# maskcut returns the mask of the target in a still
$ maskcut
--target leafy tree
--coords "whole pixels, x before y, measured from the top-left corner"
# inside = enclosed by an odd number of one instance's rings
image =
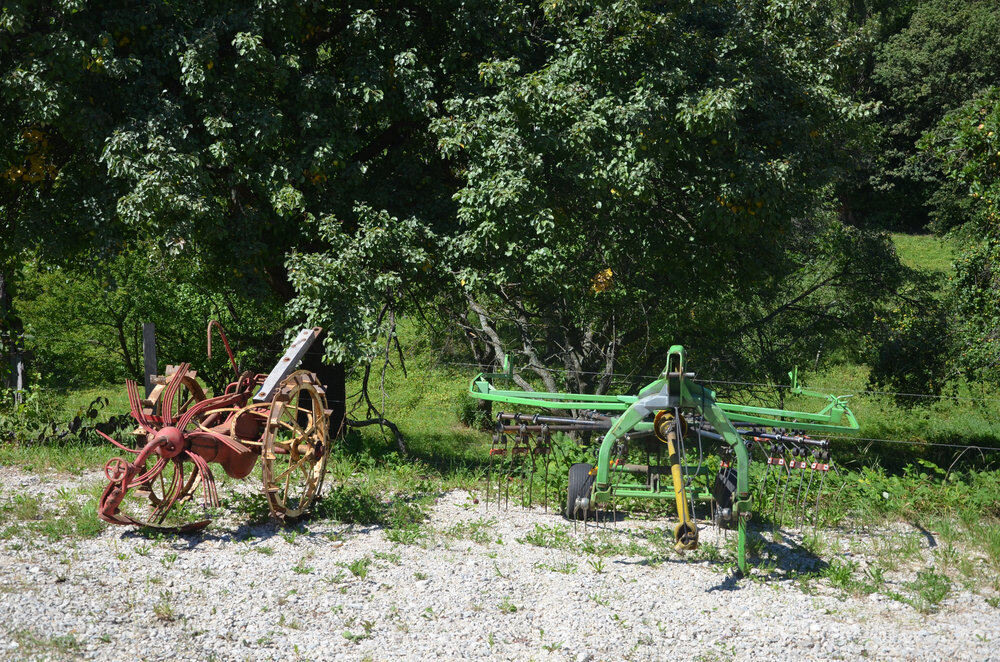
[[[837,65],[837,16],[794,4],[701,3],[653,8],[641,2],[565,3],[546,5],[549,38],[544,66],[514,58],[488,60],[480,66],[483,89],[451,100],[433,127],[463,182],[457,194],[459,231],[441,238],[463,297],[451,302],[452,315],[464,325],[479,357],[488,361],[519,353],[549,390],[561,386],[550,365],[561,365],[573,390],[607,390],[617,365],[640,374],[656,370],[669,342],[685,342],[699,352],[701,365],[722,374],[764,374],[772,344],[787,364],[796,358],[794,336],[819,335],[822,322],[855,315],[844,293],[867,279],[873,290],[886,286],[878,259],[850,261],[865,246],[886,257],[884,239],[874,243],[843,230],[835,220],[806,221],[819,211],[838,170],[840,148],[869,109],[837,93],[829,83]],[[788,342],[758,341],[775,330]],[[713,367],[708,357],[725,357]],[[804,317],[791,325],[791,313]]]
[[[667,343],[681,339],[704,356],[724,356],[718,371],[761,370],[779,350],[785,360],[815,355],[819,336],[856,328],[895,277],[885,240],[844,228],[831,212],[832,184],[851,163],[845,150],[872,109],[837,90],[859,38],[841,10],[782,0],[765,4],[732,0],[665,5],[637,1],[528,3],[511,0],[429,0],[404,6],[364,2],[122,2],[86,5],[25,0],[6,4],[0,17],[0,140],[0,210],[7,270],[27,253],[46,266],[69,257],[85,271],[133,253],[167,277],[143,289],[196,303],[177,320],[219,301],[257,301],[268,324],[281,314],[328,328],[327,360],[364,363],[392,355],[395,320],[400,313],[449,318],[464,328],[479,359],[489,362],[518,351],[553,387],[553,362],[570,371],[572,389],[605,390],[617,365],[637,373],[654,370]],[[156,299],[138,298],[133,301],[155,309]]]
[[[965,222],[953,228],[952,234],[962,242],[964,248],[955,264],[956,274],[948,295],[954,306],[957,331],[956,353],[960,364],[972,377],[1000,380],[1000,88],[994,86],[949,114],[921,141],[921,147],[934,158],[956,189],[966,193],[968,212]]]
[[[948,111],[959,107],[988,86],[997,82],[997,72],[1000,68],[1000,42],[996,37],[1000,29],[1000,6],[989,0],[928,0],[917,7],[905,28],[889,38],[882,46],[875,69],[875,79],[880,88],[875,97],[885,101],[885,110],[880,117],[886,132],[881,143],[881,187],[890,189],[891,196],[905,222],[917,227],[925,223],[931,210],[938,228],[944,230],[963,221],[969,210],[969,200],[953,180],[941,177],[936,164],[915,147],[922,134],[936,125]]]
[[[164,265],[149,263],[144,252],[123,253],[95,275],[43,265],[37,260],[28,261],[22,268],[21,289],[15,303],[20,316],[26,321],[26,347],[33,356],[34,370],[47,386],[62,387],[118,382],[127,377],[138,380],[143,379],[142,322],[156,324],[157,352],[161,367],[191,360],[206,383],[220,386],[233,377],[226,354],[219,347],[210,361],[205,359],[206,347],[205,320],[220,319],[227,331],[240,367],[261,369],[270,365],[282,348],[276,342],[283,320],[280,305],[258,306],[256,301],[241,299],[207,288]]]

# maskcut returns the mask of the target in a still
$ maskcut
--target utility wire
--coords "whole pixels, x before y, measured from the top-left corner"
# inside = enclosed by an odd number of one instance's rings
[[[972,449],[982,451],[1000,452],[1000,447],[992,447],[973,445],[950,444],[937,442],[928,442],[909,440],[899,440],[874,438],[856,437],[848,435],[824,435],[828,439],[838,439],[865,442],[891,443],[925,447],[927,446],[960,449]]]

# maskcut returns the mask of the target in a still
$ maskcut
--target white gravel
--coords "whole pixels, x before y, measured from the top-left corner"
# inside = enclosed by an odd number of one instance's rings
[[[200,660],[423,660],[440,659],[556,660],[811,660],[815,659],[950,660],[999,660],[1000,610],[985,601],[993,592],[975,593],[958,584],[937,613],[926,615],[882,593],[847,595],[819,579],[803,585],[755,570],[754,577],[735,580],[724,563],[670,556],[658,561],[642,555],[597,557],[577,550],[542,547],[519,541],[537,525],[564,527],[578,546],[589,536],[610,543],[644,542],[643,534],[673,522],[632,520],[575,530],[555,513],[517,507],[488,513],[465,492],[451,492],[438,499],[419,544],[400,545],[387,540],[383,528],[310,521],[294,539],[274,524],[248,525],[235,519],[201,535],[151,540],[122,527],[110,527],[96,538],[58,541],[12,537],[0,541],[0,659]],[[47,494],[96,482],[96,474],[46,480],[0,467],[0,504],[22,492]],[[446,531],[459,522],[474,522],[492,517],[479,542]],[[862,567],[874,538],[842,534],[842,541]],[[803,554],[775,545],[779,567],[809,564]],[[355,576],[346,566],[364,557],[371,560],[366,576]],[[889,577],[887,592],[907,579],[902,571]],[[710,527],[702,530],[702,540],[711,542],[718,533]]]

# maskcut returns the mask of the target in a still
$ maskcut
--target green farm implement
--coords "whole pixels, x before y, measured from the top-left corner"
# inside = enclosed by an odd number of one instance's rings
[[[746,527],[752,513],[751,460],[757,456],[764,466],[755,482],[760,504],[768,495],[777,526],[782,526],[787,503],[803,512],[814,497],[818,504],[831,466],[828,435],[855,432],[859,426],[845,398],[802,389],[793,370],[790,394],[820,401],[822,406],[811,412],[731,404],[717,401],[715,392],[699,383],[687,369],[683,347],[672,346],[660,376],[633,395],[590,395],[498,389],[493,382],[514,377],[505,361],[505,373],[479,373],[470,384],[471,396],[508,405],[568,413],[564,415],[499,412],[490,455],[491,472],[494,459],[511,474],[518,467],[534,472],[538,457],[547,473],[555,433],[602,434],[595,465],[579,463],[570,466],[564,515],[576,521],[615,507],[616,499],[674,500],[680,520],[673,531],[677,551],[694,550],[698,545],[698,524],[694,517],[695,503],[709,503],[713,524],[737,529],[737,560],[740,570],[746,572]],[[497,482],[497,498],[509,500],[510,476]],[[708,468],[706,445],[719,459],[716,468]]]

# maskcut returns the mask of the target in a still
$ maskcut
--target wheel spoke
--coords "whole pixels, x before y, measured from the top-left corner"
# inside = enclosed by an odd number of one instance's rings
[[[308,458],[307,456],[303,455],[299,461],[294,463],[290,462],[288,468],[283,471],[279,474],[273,477],[275,482],[280,481],[285,478],[297,468],[305,464]]]

